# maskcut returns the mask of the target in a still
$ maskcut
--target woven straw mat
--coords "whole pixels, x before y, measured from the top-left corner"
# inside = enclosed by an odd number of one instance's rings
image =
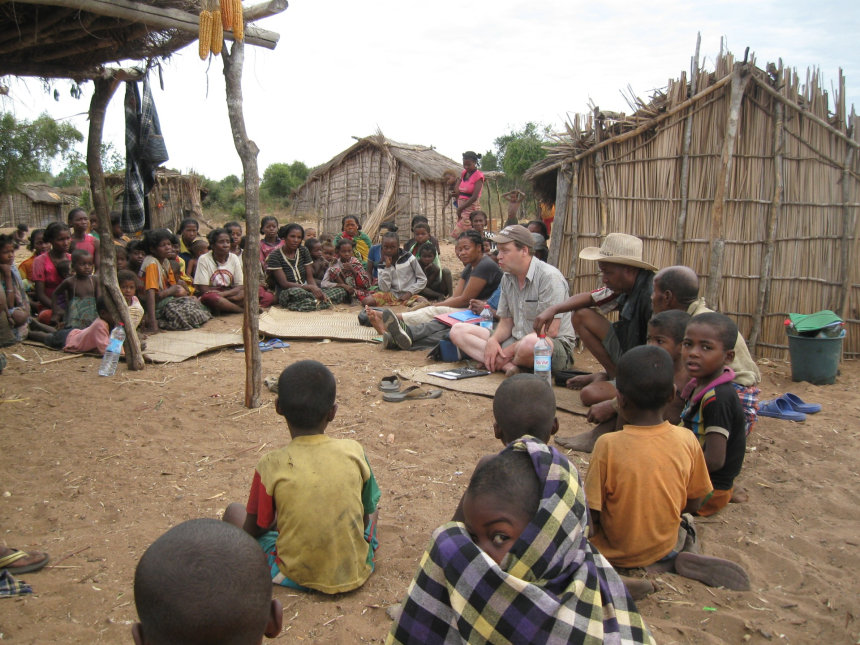
[[[201,329],[194,330],[161,332],[150,336],[146,339],[146,348],[144,352],[144,356],[157,363],[180,362],[205,352],[231,346],[241,346],[244,340],[241,333],[218,333],[208,332]]]
[[[357,312],[351,313],[327,312],[295,312],[273,307],[269,311],[262,313],[259,319],[259,330],[268,336],[288,339],[329,339],[373,342],[378,333],[371,327],[363,327],[358,324]]]
[[[409,380],[450,390],[479,395],[493,397],[497,388],[505,379],[504,375],[499,372],[486,376],[457,380],[450,380],[429,376],[428,373],[466,366],[465,362],[459,363],[437,363],[432,365],[413,368],[407,367],[401,367],[396,370],[398,375]],[[579,415],[587,416],[588,408],[581,403],[578,391],[556,386],[554,390],[557,408]]]

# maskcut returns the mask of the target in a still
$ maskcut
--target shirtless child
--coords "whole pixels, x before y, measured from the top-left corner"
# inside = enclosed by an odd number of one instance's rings
[[[505,227],[518,224],[518,211],[526,196],[522,191],[514,190],[503,194],[501,197],[509,202],[507,219],[505,223]]]

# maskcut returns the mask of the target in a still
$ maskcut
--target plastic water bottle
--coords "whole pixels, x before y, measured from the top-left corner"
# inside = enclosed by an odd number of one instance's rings
[[[125,334],[123,323],[120,322],[112,331],[110,335],[110,340],[107,347],[99,369],[99,375],[109,377],[114,375],[122,350]]]
[[[493,317],[489,305],[485,304],[484,308],[480,316],[480,327],[484,328],[488,330],[492,333],[493,329]]]
[[[534,373],[546,381],[549,386],[552,386],[551,365],[551,358],[553,351],[553,344],[547,340],[545,334],[540,334],[539,340],[534,346]]]

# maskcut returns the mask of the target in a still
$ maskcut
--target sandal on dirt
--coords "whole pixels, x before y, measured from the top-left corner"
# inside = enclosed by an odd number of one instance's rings
[[[276,349],[290,348],[290,345],[277,338],[274,338],[267,341],[261,341],[259,345],[261,353],[264,353]],[[235,348],[235,352],[243,353],[245,351],[244,347]]]
[[[378,390],[385,392],[399,392],[401,384],[399,378],[395,375],[391,375],[382,378],[378,385]]]
[[[16,549],[11,549],[12,552],[6,556],[0,558],[0,569],[4,569],[13,575],[18,575],[37,571],[43,568],[50,560],[49,554],[43,552],[44,558],[38,562],[29,565],[19,566],[11,566],[16,562],[29,556],[32,554]]]
[[[427,390],[422,390],[420,385],[411,386],[400,392],[394,392],[383,394],[383,400],[389,402],[401,402],[409,400],[416,400],[433,399],[441,397],[442,393],[441,389]]]

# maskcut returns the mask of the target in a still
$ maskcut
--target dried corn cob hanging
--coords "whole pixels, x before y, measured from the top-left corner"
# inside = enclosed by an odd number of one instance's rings
[[[233,0],[220,0],[220,9],[222,26],[224,30],[230,30],[233,28],[234,12]]]
[[[199,21],[199,55],[201,60],[205,60],[209,55],[212,36],[213,24],[213,17],[210,11],[204,10],[200,12]]]
[[[233,18],[233,29],[234,39],[241,42],[244,38],[243,8],[241,0],[233,0],[234,13]]]
[[[213,17],[213,23],[211,35],[211,52],[216,56],[220,55],[223,43],[223,31],[221,13],[218,9],[211,13]]]

